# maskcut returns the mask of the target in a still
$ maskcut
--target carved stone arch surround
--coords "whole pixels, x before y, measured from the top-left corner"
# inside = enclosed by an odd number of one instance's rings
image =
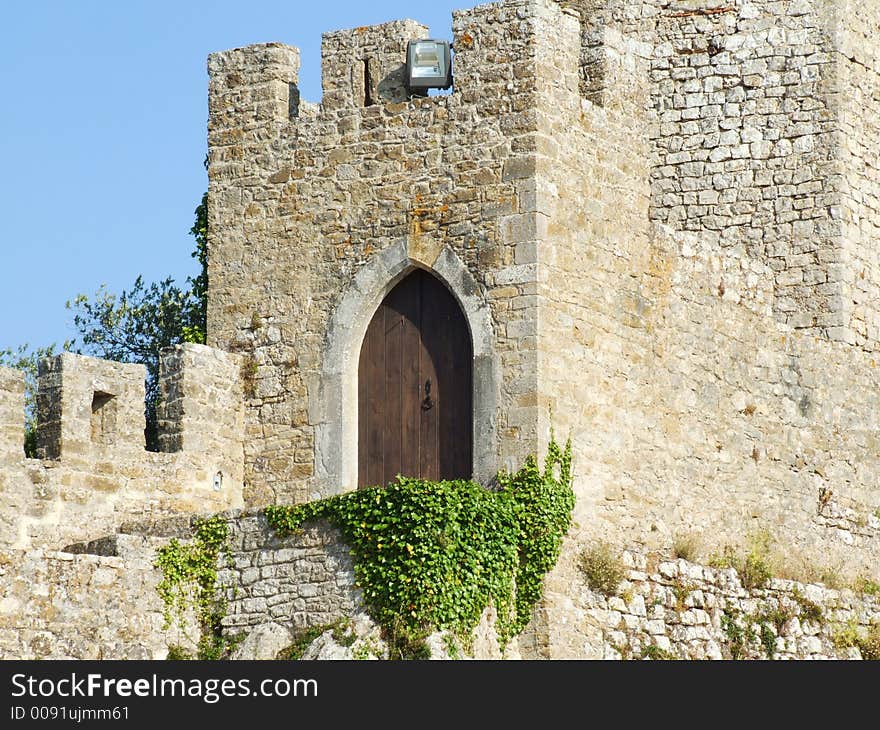
[[[358,365],[361,345],[369,322],[386,295],[407,275],[417,267],[430,272],[447,286],[458,302],[468,323],[473,345],[473,477],[480,483],[488,483],[497,472],[497,423],[496,412],[500,389],[500,369],[494,347],[495,340],[490,309],[480,293],[480,288],[465,264],[451,248],[434,244],[423,236],[409,238],[374,255],[361,269],[341,296],[330,320],[324,345],[318,382],[309,387],[309,418],[315,426],[315,499],[352,490],[358,485]]]

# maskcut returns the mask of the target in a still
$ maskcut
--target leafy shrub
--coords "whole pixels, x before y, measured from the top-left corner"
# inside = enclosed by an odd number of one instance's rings
[[[581,555],[579,566],[590,589],[610,597],[618,594],[619,586],[625,575],[625,569],[620,555],[606,542],[600,541],[585,550]]]
[[[765,558],[759,554],[750,552],[742,563],[739,572],[741,581],[745,590],[752,590],[765,587],[772,577],[772,572]]]
[[[163,573],[156,589],[164,604],[165,629],[176,623],[182,630],[185,626],[187,610],[193,609],[200,631],[197,650],[197,659],[214,660],[226,658],[242,637],[223,637],[222,622],[226,608],[225,602],[220,595],[217,570],[220,556],[228,553],[229,526],[221,516],[196,520],[194,539],[187,545],[174,538],[158,549],[154,565]],[[179,647],[170,647],[177,655]]]
[[[708,562],[711,567],[718,569],[733,568],[737,570],[744,588],[749,591],[765,587],[773,576],[773,572],[771,568],[770,549],[771,536],[765,531],[761,531],[749,536],[749,548],[745,556],[740,557],[732,546],[725,546],[721,554],[714,554],[710,557]]]
[[[864,660],[870,660],[875,661],[880,660],[880,624],[874,624],[869,630],[866,636],[860,638],[858,646]]]
[[[866,632],[861,631],[855,620],[851,620],[847,623],[837,626],[832,635],[832,640],[835,646],[840,649],[854,647],[858,648],[864,660],[880,660],[880,624],[875,624]]]
[[[643,647],[641,654],[641,658],[646,660],[665,661],[673,661],[679,659],[676,655],[653,644]]]
[[[880,583],[877,582],[869,578],[861,577],[855,582],[855,590],[858,592],[868,596],[880,596]]]
[[[675,536],[673,542],[673,552],[676,558],[683,559],[689,561],[694,561],[697,556],[699,544],[699,540],[698,536],[689,533]]]
[[[174,661],[189,660],[193,659],[192,655],[180,645],[173,645],[168,647],[168,652],[166,658],[168,660]]]

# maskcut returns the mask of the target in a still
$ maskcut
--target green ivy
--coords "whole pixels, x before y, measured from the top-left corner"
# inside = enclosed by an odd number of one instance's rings
[[[199,658],[216,659],[228,652],[228,643],[222,637],[222,619],[225,613],[225,603],[219,595],[217,569],[220,556],[228,552],[229,525],[220,515],[196,521],[194,538],[190,543],[184,544],[174,538],[158,549],[154,565],[161,570],[162,577],[156,589],[164,604],[165,630],[176,623],[182,630],[186,613],[190,608],[194,610],[200,630],[198,649]]]
[[[295,533],[308,521],[325,518],[341,530],[355,557],[355,576],[371,615],[395,640],[394,644],[409,647],[400,656],[420,656],[419,641],[433,630],[447,630],[463,636],[471,634],[486,606],[493,605],[498,615],[497,630],[502,647],[529,622],[534,604],[541,596],[543,577],[557,561],[563,537],[569,526],[575,498],[571,486],[571,443],[562,448],[551,438],[543,471],[532,456],[517,473],[498,475],[499,490],[493,492],[469,480],[434,482],[402,477],[388,486],[369,488],[298,506],[269,506],[264,511],[270,526],[283,535]]]
[[[543,473],[539,469],[535,459],[529,458],[521,470],[511,476],[501,475],[499,480],[503,493],[511,496],[516,506],[518,529],[518,569],[515,577],[516,593],[516,620],[512,628],[514,634],[520,632],[530,620],[533,606],[541,596],[544,575],[552,569],[559,555],[562,539],[569,527],[575,499],[571,484],[571,442],[567,442],[564,450],[551,438]]]

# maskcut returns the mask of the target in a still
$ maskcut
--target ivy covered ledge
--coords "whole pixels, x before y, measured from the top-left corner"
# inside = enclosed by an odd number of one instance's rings
[[[194,641],[199,651],[183,655],[201,658],[519,658],[516,638],[530,620],[533,606],[540,599],[544,574],[555,564],[573,507],[570,448],[551,443],[543,468],[530,458],[516,474],[501,474],[494,492],[470,481],[432,482],[402,478],[388,486],[361,490],[294,507],[272,506],[260,510],[234,511],[193,521],[193,536],[188,540],[173,539],[158,553],[156,564],[164,573],[160,585],[169,628],[188,614],[196,614],[203,634]]]

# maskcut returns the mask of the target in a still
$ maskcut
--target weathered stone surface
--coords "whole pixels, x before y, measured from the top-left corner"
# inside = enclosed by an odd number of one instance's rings
[[[288,627],[278,623],[271,622],[257,626],[248,632],[246,636],[233,652],[229,659],[238,660],[274,660],[280,651],[289,646],[293,639],[293,631]]]
[[[248,631],[269,621],[280,623],[294,630],[326,625],[354,614],[361,604],[360,592],[355,586],[352,560],[349,547],[342,542],[339,532],[325,524],[306,528],[301,534],[281,539],[276,536],[260,513],[246,513],[230,521],[231,533],[232,567],[222,564],[218,579],[227,589],[227,612],[223,625],[232,633]]]
[[[543,655],[552,658],[633,658],[657,656],[698,659],[770,657],[760,631],[770,631],[775,641],[773,659],[860,658],[858,650],[837,644],[834,637],[847,627],[865,632],[880,621],[880,603],[876,597],[775,578],[764,588],[747,592],[734,569],[714,569],[681,560],[662,562],[651,568],[647,554],[632,551],[625,554],[630,569],[618,595],[609,598],[588,590],[582,576],[569,580],[566,609],[560,610],[553,595],[536,614],[552,619],[545,637],[535,635],[540,619],[500,651],[493,608],[487,608],[468,643],[442,631],[427,637],[432,659],[516,659]],[[155,549],[170,538],[141,535],[116,535],[117,557],[35,551],[0,554],[0,658],[163,658],[172,644],[193,651],[194,627],[165,629],[161,603],[154,589],[160,577],[153,564]],[[303,659],[375,659],[389,656],[380,628],[368,617],[354,582],[353,566],[337,531],[319,524],[296,536],[279,540],[258,514],[233,512],[226,514],[231,534],[230,555],[220,559],[220,583],[229,603],[223,626],[227,636],[244,636],[232,659],[273,659],[306,629],[327,627],[304,651]],[[725,620],[736,621],[752,638],[737,650]],[[815,602],[822,618],[803,613]],[[258,564],[261,569],[231,567]]]
[[[497,615],[493,607],[489,607],[484,610],[479,622],[473,631],[469,646],[462,646],[460,640],[449,632],[435,632],[429,635],[426,641],[432,660],[466,660],[470,659],[487,660],[517,660],[521,659],[517,637],[513,637],[502,651],[499,641],[496,627]]]
[[[754,530],[768,531],[793,561],[850,580],[861,575],[880,582],[880,393],[877,360],[880,337],[880,159],[879,7],[853,0],[751,0],[737,3],[670,0],[505,0],[454,13],[455,87],[447,96],[407,98],[400,74],[407,40],[425,37],[426,28],[409,20],[327,34],[323,43],[324,100],[318,105],[299,99],[299,51],[276,42],[216,53],[209,58],[209,342],[218,349],[188,345],[167,354],[162,368],[162,455],[142,451],[142,369],[65,354],[43,364],[39,396],[41,461],[22,458],[23,383],[20,375],[0,368],[0,546],[114,552],[113,541],[97,542],[124,522],[153,521],[140,532],[171,537],[188,533],[187,521],[150,533],[168,516],[309,500],[355,488],[358,468],[357,367],[365,325],[391,286],[417,267],[445,281],[463,308],[474,346],[474,477],[484,482],[545,448],[552,427],[573,440],[577,504],[560,563],[547,578],[544,602],[518,647],[523,656],[620,656],[651,639],[659,649],[717,658],[726,652],[718,617],[728,605],[756,611],[734,572],[672,562],[653,567],[633,552],[632,599],[598,602],[578,589],[577,547],[597,538],[665,554],[684,532],[714,549],[743,544]],[[257,513],[233,516],[233,561],[223,574],[236,587],[224,628],[231,632],[275,621],[291,629],[318,626],[360,610],[348,552],[325,525],[283,542],[268,534]],[[89,570],[89,559],[20,553],[34,577],[32,598],[18,581],[0,599],[5,607],[45,597],[55,571],[62,582]],[[828,654],[827,636],[794,618],[777,643],[785,657]],[[63,625],[44,615],[10,652],[64,654]],[[674,580],[698,585],[671,619]],[[92,577],[99,594],[121,580],[102,568]],[[100,615],[82,595],[84,622]],[[481,655],[497,654],[487,633]]]
[[[303,654],[302,659],[307,660],[376,660],[388,658],[388,650],[379,628],[368,616],[362,613],[356,613],[342,632],[341,642],[337,639],[336,632],[328,630],[315,639]]]
[[[193,648],[187,637],[194,635],[191,625],[186,632],[163,631],[163,605],[156,592],[159,575],[152,567],[155,547],[162,541],[140,536],[117,536],[117,556],[108,557],[37,550],[0,550],[0,659],[163,659],[171,643]]]
[[[880,620],[880,602],[877,597],[788,580],[773,579],[764,588],[745,590],[736,571],[697,565],[681,559],[662,564],[648,574],[631,569],[619,587],[619,596],[608,597],[589,589],[582,575],[568,587],[569,606],[561,617],[569,626],[553,625],[547,658],[680,659],[860,659],[859,650],[840,644],[839,636],[845,631],[859,631],[864,637]],[[626,556],[644,563],[648,555],[631,551]]]
[[[41,459],[25,459],[23,449],[23,389],[19,374],[0,368],[0,486],[0,546],[26,549],[31,546],[59,549],[75,543],[103,537],[128,520],[225,509],[241,505],[243,474],[243,405],[240,381],[241,360],[238,356],[189,343],[165,351],[160,376],[159,430],[164,453],[146,452],[144,441],[144,368],[66,353],[42,361],[38,383],[38,440]],[[8,422],[12,431],[1,431]]]

